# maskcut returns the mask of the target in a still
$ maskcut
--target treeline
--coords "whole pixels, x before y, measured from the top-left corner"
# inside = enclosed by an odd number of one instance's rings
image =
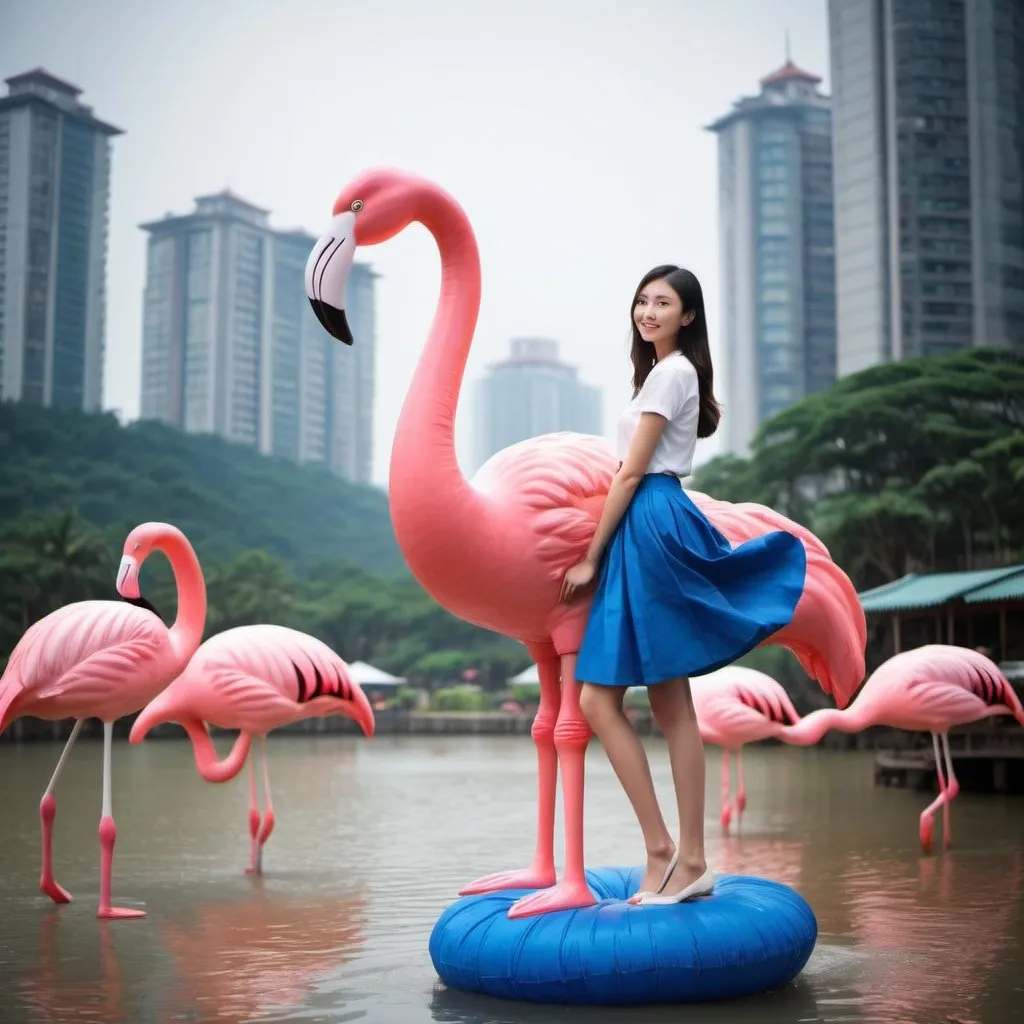
[[[530,663],[521,645],[457,619],[436,604],[411,577],[391,581],[350,563],[323,561],[309,575],[297,576],[278,558],[262,550],[246,551],[228,561],[209,558],[197,547],[208,591],[206,637],[236,625],[271,622],[303,630],[327,642],[347,661],[365,660],[395,674],[430,683],[458,678],[464,670],[476,669],[476,682],[496,689]],[[0,666],[27,627],[52,610],[70,602],[89,599],[117,599],[114,582],[123,536],[113,545],[100,530],[71,510],[55,516],[23,517],[0,526]],[[157,552],[146,561],[140,577],[143,593],[169,626],[177,612],[174,582],[166,560]]]
[[[747,459],[724,456],[703,465],[689,485],[723,500],[763,502],[809,527],[820,537],[860,591],[915,571],[954,571],[1024,561],[1024,361],[1003,350],[977,349],[942,358],[924,358],[876,366],[841,380],[831,389],[814,395],[780,413],[761,427]]]
[[[54,515],[72,507],[116,546],[137,523],[153,520],[169,521],[184,531],[204,559],[229,560],[250,549],[267,551],[299,574],[325,561],[348,561],[378,576],[408,576],[391,527],[386,494],[380,489],[348,483],[313,465],[298,465],[210,435],[188,435],[156,421],[139,421],[123,427],[111,413],[91,414],[6,402],[0,404],[0,522],[22,515]]]

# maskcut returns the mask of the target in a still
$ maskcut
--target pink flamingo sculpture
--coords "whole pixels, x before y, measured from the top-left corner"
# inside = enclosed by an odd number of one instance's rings
[[[111,907],[111,874],[116,831],[111,802],[111,751],[113,722],[142,708],[183,670],[201,641],[206,615],[206,590],[199,563],[190,542],[175,526],[152,521],[136,527],[126,538],[116,584],[119,594],[128,601],[142,601],[138,580],[139,569],[152,550],[162,551],[169,560],[177,583],[178,616],[169,630],[153,611],[125,602],[95,600],[72,603],[54,611],[30,627],[14,649],[0,683],[0,732],[18,717],[29,715],[46,720],[77,719],[41,801],[42,845],[41,891],[57,903],[69,903],[72,898],[54,879],[52,865],[52,829],[56,811],[55,786],[85,718],[98,717],[104,724],[102,813],[99,828],[101,851],[101,875],[98,917],[106,920],[145,917],[145,911]]]
[[[769,738],[785,738],[779,727],[796,724],[800,718],[784,688],[776,680],[762,672],[741,666],[733,665],[691,680],[691,692],[703,741],[722,746],[722,796],[721,819],[723,829],[728,830],[733,811],[731,797],[729,755],[735,754],[737,767],[737,794],[735,804],[737,821],[746,807],[746,795],[743,778],[741,749],[743,745]]]
[[[940,805],[943,810],[943,849],[950,843],[949,805],[960,790],[954,774],[947,733],[950,728],[998,715],[1011,715],[1024,726],[1024,708],[1009,682],[992,660],[977,651],[953,645],[931,644],[897,654],[878,667],[865,683],[853,704],[845,710],[825,708],[811,712],[794,726],[784,730],[786,742],[803,745],[815,744],[830,728],[849,733],[877,725],[910,731],[926,731],[932,734],[939,790],[938,798],[920,814],[920,841],[926,854],[932,850],[933,816]],[[940,740],[945,758],[946,773],[944,778]]]
[[[129,742],[138,743],[159,723],[175,721],[183,726],[191,741],[197,770],[206,781],[218,783],[233,779],[249,759],[251,855],[247,874],[262,874],[262,851],[275,825],[265,742],[267,732],[303,719],[339,714],[358,722],[366,736],[372,736],[376,725],[371,705],[344,662],[324,642],[304,633],[277,625],[262,624],[230,628],[203,642],[180,676],[142,710],[130,731]],[[219,762],[205,722],[224,728],[241,729],[228,756]],[[263,770],[264,815],[261,823],[256,791],[255,756],[249,758],[252,736],[258,736]]]
[[[463,894],[518,888],[543,889],[515,901],[508,914],[514,918],[595,904],[584,875],[583,826],[584,760],[591,732],[580,710],[575,665],[590,602],[559,603],[560,584],[565,571],[582,558],[596,527],[618,461],[603,438],[569,433],[550,434],[518,443],[494,455],[469,482],[459,470],[454,443],[455,409],[479,310],[481,282],[479,254],[471,224],[456,200],[433,183],[395,170],[374,170],[362,174],[343,189],[334,206],[332,225],[311,251],[305,274],[306,293],[324,329],[340,342],[354,343],[345,314],[346,282],[357,245],[379,245],[418,221],[434,236],[440,251],[442,271],[440,303],[397,424],[390,467],[389,501],[395,535],[413,575],[440,605],[464,620],[521,641],[537,664],[542,697],[532,728],[539,764],[537,850],[527,870],[500,872],[475,881],[461,890]],[[820,554],[808,559],[806,590],[791,625],[772,638],[812,662],[820,685],[844,706],[863,677],[862,609],[847,602],[842,571]],[[566,863],[564,878],[556,884],[553,850],[557,771],[563,774]],[[759,516],[735,517],[732,529],[753,535],[787,527],[788,520],[761,509]]]

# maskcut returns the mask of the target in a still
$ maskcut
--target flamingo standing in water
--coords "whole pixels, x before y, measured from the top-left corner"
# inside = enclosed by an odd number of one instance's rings
[[[414,576],[440,605],[464,620],[523,642],[538,668],[542,696],[532,729],[539,765],[537,850],[528,869],[491,874],[461,889],[463,894],[509,889],[541,889],[514,902],[508,914],[514,918],[595,904],[584,875],[583,826],[584,759],[591,732],[580,710],[575,665],[589,610],[588,599],[567,605],[558,600],[563,574],[583,557],[597,525],[618,461],[603,438],[568,432],[531,438],[496,453],[469,482],[460,472],[453,440],[456,406],[479,310],[481,280],[478,249],[469,219],[455,200],[432,182],[394,170],[372,170],[361,175],[344,188],[335,202],[331,227],[310,252],[305,275],[306,295],[325,330],[342,343],[354,343],[345,313],[346,284],[357,244],[379,245],[418,221],[434,236],[440,250],[442,273],[439,305],[397,424],[390,465],[389,504],[397,541]],[[769,641],[788,645],[842,707],[863,677],[863,611],[846,597],[852,589],[841,570],[805,539],[808,555],[805,590],[792,622]],[[553,844],[557,770],[563,775],[566,864],[564,877],[556,884]],[[796,526],[763,508],[755,515],[732,515],[732,531],[755,535]],[[714,509],[708,515],[716,526],[722,518]]]
[[[1008,680],[993,661],[977,651],[953,645],[931,644],[897,654],[882,664],[868,679],[854,702],[845,710],[826,708],[811,712],[796,725],[784,730],[786,742],[807,745],[815,744],[830,728],[849,733],[877,725],[910,731],[928,731],[932,736],[939,789],[939,797],[920,814],[920,841],[925,852],[931,852],[934,814],[940,805],[943,810],[943,849],[950,843],[949,806],[960,790],[954,774],[947,733],[950,728],[998,715],[1011,715],[1024,726],[1024,709]],[[946,771],[943,776],[943,752]]]
[[[99,829],[101,849],[101,875],[98,917],[108,919],[145,917],[144,910],[111,907],[111,874],[116,831],[111,802],[111,751],[113,722],[144,707],[183,670],[201,641],[206,615],[206,590],[200,566],[190,542],[175,526],[152,521],[136,527],[126,538],[116,582],[118,593],[129,602],[145,603],[139,592],[138,572],[151,551],[161,550],[169,560],[177,583],[178,614],[170,630],[152,610],[131,603],[98,600],[72,603],[54,611],[30,627],[13,650],[0,683],[0,732],[18,717],[29,715],[46,720],[77,719],[41,801],[42,845],[41,891],[57,903],[71,902],[71,896],[54,879],[52,865],[52,830],[56,809],[55,786],[85,717],[101,718],[104,728],[102,811]]]
[[[308,718],[340,714],[357,722],[368,737],[374,735],[375,721],[370,703],[351,675],[346,663],[321,641],[305,633],[277,625],[262,624],[231,628],[213,636],[199,647],[182,674],[141,711],[130,732],[129,741],[138,744],[155,725],[172,721],[182,724],[191,741],[197,770],[206,781],[218,783],[233,779],[249,760],[251,856],[247,874],[262,874],[262,851],[275,825],[264,737],[272,729]],[[241,729],[228,756],[219,762],[205,722],[224,728]],[[257,799],[254,755],[249,758],[252,736],[258,736],[263,770],[264,814],[261,820]]]
[[[729,758],[730,752],[735,753],[737,770],[737,791],[735,810],[738,821],[746,806],[746,795],[743,778],[741,749],[743,745],[769,738],[781,738],[779,727],[796,724],[800,718],[784,688],[776,680],[762,672],[741,666],[732,665],[703,676],[691,678],[691,691],[695,711],[703,741],[722,746],[722,795],[721,822],[724,829],[728,829],[733,811],[731,796]]]

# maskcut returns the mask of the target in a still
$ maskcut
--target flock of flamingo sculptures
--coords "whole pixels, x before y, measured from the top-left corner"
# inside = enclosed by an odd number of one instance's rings
[[[331,228],[310,253],[305,279],[307,295],[325,331],[346,344],[354,343],[345,316],[346,284],[357,243],[374,246],[419,222],[434,236],[440,252],[442,279],[438,309],[397,423],[390,466],[389,501],[395,535],[412,573],[439,604],[462,619],[521,641],[539,668],[540,704],[531,729],[538,757],[538,821],[534,856],[526,869],[502,871],[467,884],[462,894],[517,888],[537,890],[512,903],[510,918],[595,904],[584,874],[584,759],[591,732],[580,710],[575,664],[589,606],[585,600],[567,606],[558,600],[562,575],[586,553],[618,462],[603,439],[568,432],[533,438],[498,452],[468,481],[459,470],[454,443],[455,412],[480,305],[480,262],[470,222],[454,198],[429,181],[387,169],[364,173],[343,189],[334,207]],[[261,852],[274,824],[264,738],[269,729],[306,717],[342,713],[373,735],[373,712],[343,661],[324,644],[300,632],[272,625],[248,626],[218,634],[200,646],[206,615],[206,592],[197,557],[187,539],[172,525],[147,522],[128,535],[116,586],[124,602],[85,601],[57,610],[31,627],[14,650],[0,684],[0,732],[19,715],[77,720],[40,805],[43,837],[42,890],[58,903],[71,899],[53,879],[51,845],[55,785],[84,717],[99,717],[104,723],[100,917],[141,917],[143,912],[111,906],[111,865],[115,834],[110,797],[110,754],[112,721],[140,711],[129,738],[136,743],[157,723],[177,721],[191,738],[197,769],[207,781],[223,782],[241,771],[256,735],[263,754],[264,815],[258,811],[255,758],[250,760],[251,872],[261,871]],[[693,692],[704,737],[737,754],[737,815],[745,808],[740,746],[770,736],[795,744],[813,744],[830,728],[853,730],[875,723],[931,732],[946,748],[938,801],[922,815],[921,840],[930,846],[931,816],[941,802],[948,831],[948,805],[957,789],[945,733],[952,725],[1003,712],[1024,720],[1019,700],[995,664],[975,652],[940,645],[900,654],[876,671],[850,706],[865,673],[866,622],[854,587],[816,536],[764,505],[723,502],[693,491],[689,494],[711,521],[734,544],[780,528],[799,536],[808,555],[805,589],[791,622],[767,641],[787,647],[837,705],[800,718],[777,682],[735,666],[695,682]],[[138,567],[155,548],[170,559],[178,587],[178,617],[168,630],[138,592]],[[554,823],[559,769],[564,806],[565,872],[558,880],[554,861]],[[228,757],[217,761],[206,723],[241,731]],[[723,824],[733,814],[723,758]]]

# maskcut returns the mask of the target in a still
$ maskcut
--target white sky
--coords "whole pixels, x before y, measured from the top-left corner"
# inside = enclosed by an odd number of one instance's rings
[[[487,363],[505,355],[510,336],[529,334],[555,338],[564,357],[604,392],[604,432],[610,439],[632,375],[626,352],[629,304],[637,279],[655,263],[676,262],[689,266],[703,282],[714,351],[720,318],[715,137],[703,128],[784,61],[784,34],[788,29],[794,61],[828,81],[827,0],[247,0],[2,0],[0,12],[0,78],[39,66],[78,85],[97,115],[127,131],[113,145],[104,404],[131,419],[138,414],[142,291],[145,267],[144,221],[191,210],[194,196],[227,188],[272,212],[272,225],[322,231],[336,195],[348,179],[368,165],[391,164],[431,177],[457,197],[473,221],[481,251],[484,287],[482,310],[459,407],[457,439],[464,468],[471,464],[472,386]],[[377,283],[378,367],[375,420],[374,481],[385,484],[395,422],[433,313],[439,279],[436,247],[418,225],[384,245],[356,252],[384,276]],[[714,438],[698,447],[699,462],[716,453]]]

